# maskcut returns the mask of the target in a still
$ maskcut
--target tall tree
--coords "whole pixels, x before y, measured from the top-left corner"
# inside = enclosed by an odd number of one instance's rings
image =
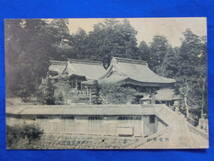
[[[69,42],[67,43],[71,46],[71,50],[69,51],[68,55],[70,58],[81,59],[86,59],[88,56],[88,36],[87,34],[83,29],[79,28],[77,32],[77,33],[74,34],[69,37]]]
[[[5,49],[6,55],[5,53],[6,69],[6,84],[7,96],[9,96],[14,95],[12,91],[14,91],[16,87],[16,83],[12,83],[16,81],[18,70],[18,63],[17,61],[19,54],[22,51],[23,45],[21,45],[21,39],[20,35],[23,35],[24,31],[23,30],[23,26],[21,25],[23,22],[23,20],[19,19],[15,20],[6,20],[5,23]]]
[[[7,74],[6,78],[8,83],[7,84],[7,92],[8,96],[13,95],[24,97],[26,98],[30,96],[34,95],[40,83],[42,77],[46,75],[48,69],[49,59],[56,56],[56,49],[55,47],[58,42],[56,37],[57,33],[53,34],[51,25],[45,21],[41,19],[23,19],[21,20],[16,19],[12,20],[8,20],[6,23],[6,48]]]
[[[96,24],[93,31],[89,33],[89,41],[88,45],[89,51],[88,51],[91,56],[92,59],[96,59],[101,60],[107,55],[112,56],[124,57],[129,58],[137,58],[138,56],[138,50],[137,46],[136,33],[137,33],[127,20],[125,20],[122,22],[120,22],[115,19],[107,19],[102,23]]]
[[[153,40],[150,45],[150,58],[148,60],[149,67],[152,68],[150,69],[157,73],[162,74],[162,71],[161,73],[160,68],[163,63],[163,61],[167,52],[168,52],[169,47],[168,40],[163,36],[155,36],[154,35]]]
[[[185,94],[187,98],[187,104],[190,106],[198,108],[198,112],[202,108],[204,109],[206,105],[207,104],[205,100],[206,94],[206,79],[207,81],[206,74],[206,42],[203,43],[202,39],[198,36],[194,34],[191,30],[187,29],[183,34],[184,34],[184,39],[181,45],[179,53],[178,62],[179,66],[178,67],[178,71],[176,75],[177,83],[177,87],[181,88],[185,87],[189,89],[187,94],[186,92]]]
[[[50,21],[47,26],[47,30],[46,28],[48,34],[52,35],[52,41],[49,41],[50,44],[55,48],[55,52],[52,52],[52,55],[51,53],[50,58],[60,60],[64,60],[67,58],[67,54],[70,52],[71,48],[69,44],[70,35],[68,26],[69,24],[68,19],[54,19]]]
[[[141,59],[147,62],[150,62],[150,57],[151,59],[150,54],[150,49],[146,42],[145,41],[141,41],[141,42],[138,48],[139,48],[140,56]]]
[[[175,76],[178,70],[178,66],[177,62],[178,56],[178,48],[172,48],[170,45],[169,47],[166,54],[165,55],[161,65],[159,69],[160,75],[162,75],[166,77],[173,78],[175,78]]]

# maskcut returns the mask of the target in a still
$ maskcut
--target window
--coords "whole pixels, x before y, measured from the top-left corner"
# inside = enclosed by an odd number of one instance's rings
[[[99,116],[93,115],[95,116],[90,116],[89,115],[88,120],[100,120],[104,119],[100,116]]]
[[[67,119],[74,120],[74,116],[66,115],[62,115],[61,118],[63,119]]]
[[[37,119],[48,119],[48,116],[46,115],[37,115]]]
[[[20,117],[24,119],[35,120],[35,116],[31,115],[24,115]]]
[[[132,119],[137,120],[141,120],[141,116],[134,116],[134,118]]]
[[[136,118],[133,116],[120,116],[119,115],[118,120],[134,120]]]
[[[155,115],[151,115],[150,117],[149,115],[149,123],[155,123]]]
[[[126,116],[120,116],[119,115],[118,120],[128,120],[128,117]]]

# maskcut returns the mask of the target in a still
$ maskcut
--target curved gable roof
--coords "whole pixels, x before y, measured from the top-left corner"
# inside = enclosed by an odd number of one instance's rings
[[[67,65],[64,71],[63,72],[67,73],[69,75],[75,75],[84,76],[88,79],[97,79],[101,77],[106,71],[103,67],[101,63],[99,62],[92,61],[88,61],[80,60],[82,61],[76,60],[74,60],[70,59],[67,63]]]
[[[149,68],[146,62],[137,60],[121,58],[113,57],[112,60],[111,64],[108,69],[107,72],[101,79],[107,79],[113,81],[115,77],[116,78],[119,80],[124,79],[122,80],[128,79],[128,78],[139,82],[154,83],[174,83],[175,81],[176,80],[160,76],[149,69]]]

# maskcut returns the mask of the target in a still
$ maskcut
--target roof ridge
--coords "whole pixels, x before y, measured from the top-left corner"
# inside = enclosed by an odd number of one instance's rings
[[[50,60],[48,61],[52,64],[66,64],[67,61],[63,61],[55,60]]]
[[[81,63],[88,64],[93,64],[100,65],[103,63],[100,61],[92,60],[82,59],[84,60],[74,59],[68,59],[68,61],[72,63],[73,62],[83,64]]]
[[[143,60],[132,59],[128,58],[116,57],[112,57],[114,58],[119,62],[130,63],[134,64],[138,64],[147,65],[147,62]]]

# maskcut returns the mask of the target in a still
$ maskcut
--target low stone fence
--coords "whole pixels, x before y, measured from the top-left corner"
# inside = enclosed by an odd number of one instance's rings
[[[204,131],[189,124],[188,125],[188,126],[191,132],[192,132],[203,137],[203,138],[208,139],[209,135],[208,137],[208,133],[204,132]]]

